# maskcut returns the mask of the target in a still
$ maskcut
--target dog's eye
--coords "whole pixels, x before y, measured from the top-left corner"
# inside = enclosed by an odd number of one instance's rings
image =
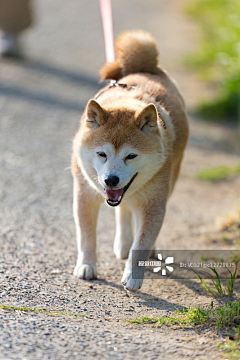
[[[108,156],[103,152],[97,152],[97,155],[101,157],[105,158]]]
[[[125,160],[129,160],[133,159],[137,157],[137,154],[129,154],[125,159]]]

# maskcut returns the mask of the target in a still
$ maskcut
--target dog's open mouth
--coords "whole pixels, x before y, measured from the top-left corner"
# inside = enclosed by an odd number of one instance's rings
[[[115,190],[113,189],[106,189],[104,190],[106,195],[106,202],[111,206],[118,206],[121,202],[124,195],[136,177],[138,173],[136,173],[131,179],[127,185],[123,188]]]

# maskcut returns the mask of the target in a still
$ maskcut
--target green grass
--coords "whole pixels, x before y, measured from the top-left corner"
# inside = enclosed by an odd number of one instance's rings
[[[180,310],[175,307],[176,310],[173,315],[160,317],[161,318],[151,317],[153,318],[141,316],[128,322],[140,325],[149,324],[154,324],[157,326],[165,325],[170,326],[176,325],[182,327],[207,323],[210,325],[214,324],[216,327],[216,332],[218,333],[220,327],[224,326],[235,330],[235,335],[240,337],[240,300],[237,301],[229,302],[222,307],[214,308],[212,301],[210,307],[191,307]],[[233,294],[237,270],[237,265],[233,274],[227,267],[230,277],[227,281],[225,289],[222,286],[219,275],[215,268],[210,268],[214,275],[211,279],[215,289],[210,288],[196,271],[195,272],[206,290],[214,296],[226,296],[224,295],[232,296]]]
[[[213,307],[213,303],[212,302],[209,309],[199,307],[195,308],[188,308],[180,310],[175,307],[176,310],[173,315],[160,317],[161,318],[152,318],[140,316],[139,318],[134,318],[133,320],[129,320],[128,322],[140,325],[149,324],[156,324],[156,326],[168,325],[166,326],[179,325],[180,327],[184,327],[187,325],[197,325],[206,321],[209,320],[210,313]]]
[[[199,48],[195,54],[188,56],[187,65],[198,71],[202,78],[207,81],[215,84],[217,91],[217,98],[213,101],[206,101],[199,108],[201,113],[206,116],[213,118],[219,118],[225,120],[230,118],[237,121],[240,117],[240,45],[240,0],[197,0],[195,1],[189,1],[185,9],[192,19],[199,24],[201,37]]]
[[[217,333],[219,329],[219,328],[223,326],[231,328],[235,328],[240,325],[240,300],[233,302],[228,302],[227,304],[220,308],[214,309],[212,317],[216,323],[217,327]]]
[[[60,311],[54,311],[45,309],[41,309],[37,308],[36,309],[28,307],[22,307],[6,305],[0,303],[0,308],[9,310],[29,312],[38,313],[44,313],[50,315],[59,315],[78,316],[87,316],[87,314],[81,314],[72,312]]]
[[[155,326],[160,326],[165,325],[169,326],[176,325],[180,327],[185,327],[188,325],[197,326],[195,325],[206,324],[211,325],[215,327],[217,334],[221,327],[225,327],[229,329],[229,332],[235,331],[233,336],[238,336],[240,333],[240,300],[229,302],[221,307],[214,307],[213,302],[207,307],[190,307],[182,310],[176,309],[173,315],[160,317],[160,318],[153,317],[153,318],[141,316],[128,321],[129,323],[133,323],[139,325],[151,324],[155,324]]]
[[[236,163],[238,164],[232,166],[224,165],[216,167],[201,169],[196,175],[196,177],[202,180],[211,181],[211,182],[222,181],[231,178],[240,174],[240,162]]]
[[[228,360],[233,359],[240,359],[240,342],[238,341],[233,341],[229,339],[227,339],[227,344],[218,344],[218,346],[222,348],[222,349],[226,351],[225,355]]]
[[[215,277],[211,275],[211,279],[215,289],[213,289],[208,286],[207,285],[204,280],[197,272],[193,270],[197,275],[205,289],[211,294],[215,296],[226,296],[224,295],[232,296],[233,294],[236,276],[237,270],[237,265],[236,268],[234,272],[233,273],[227,268],[228,271],[230,275],[230,279],[227,280],[226,286],[225,290],[222,286],[219,274],[218,273],[215,268],[210,268],[215,276]]]
[[[135,318],[132,320],[127,321],[130,323],[139,324],[137,325],[142,324],[140,325],[147,324],[151,324],[156,323],[158,319],[156,318],[152,318],[141,316],[139,318]]]

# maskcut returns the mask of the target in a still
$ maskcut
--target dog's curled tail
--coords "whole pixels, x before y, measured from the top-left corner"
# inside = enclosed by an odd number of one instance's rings
[[[131,31],[125,31],[119,35],[116,41],[116,55],[117,59],[111,63],[106,63],[100,71],[101,81],[108,79],[112,79],[117,80],[126,75],[139,72],[153,73],[153,74],[157,73],[158,53],[156,42],[152,35],[146,31],[140,30],[133,30]]]

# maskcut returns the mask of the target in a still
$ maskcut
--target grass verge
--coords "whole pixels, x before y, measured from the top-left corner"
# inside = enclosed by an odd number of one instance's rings
[[[239,161],[236,165],[230,166],[226,165],[222,165],[217,167],[207,168],[200,170],[196,175],[197,178],[203,180],[212,182],[221,181],[231,178],[240,174],[240,163]]]
[[[187,65],[198,71],[202,78],[207,81],[216,85],[217,93],[217,98],[211,101],[207,101],[199,106],[199,112],[207,117],[226,120],[230,118],[236,121],[240,119],[240,69],[239,65],[240,57],[240,4],[239,0],[196,0],[188,2],[185,11],[191,18],[199,24],[201,37],[199,49],[192,56],[188,56]]]
[[[38,308],[36,309],[28,307],[22,307],[6,305],[0,303],[0,308],[8,310],[12,310],[16,311],[16,310],[20,311],[38,313],[43,313],[54,316],[55,315],[59,315],[78,316],[87,316],[87,314],[81,314],[72,312],[60,311],[55,311],[44,309],[40,309]]]
[[[160,326],[165,325],[169,326],[176,325],[183,328],[189,325],[195,326],[202,324],[207,324],[210,326],[214,326],[218,335],[220,327],[223,327],[227,328],[229,335],[233,330],[236,338],[240,335],[240,300],[236,300],[238,301],[227,302],[224,306],[220,307],[214,307],[213,302],[207,307],[190,307],[182,310],[176,309],[173,315],[160,317],[161,318],[153,318],[145,317],[141,316],[128,321],[128,322],[140,325],[149,324],[153,324],[156,326]]]

